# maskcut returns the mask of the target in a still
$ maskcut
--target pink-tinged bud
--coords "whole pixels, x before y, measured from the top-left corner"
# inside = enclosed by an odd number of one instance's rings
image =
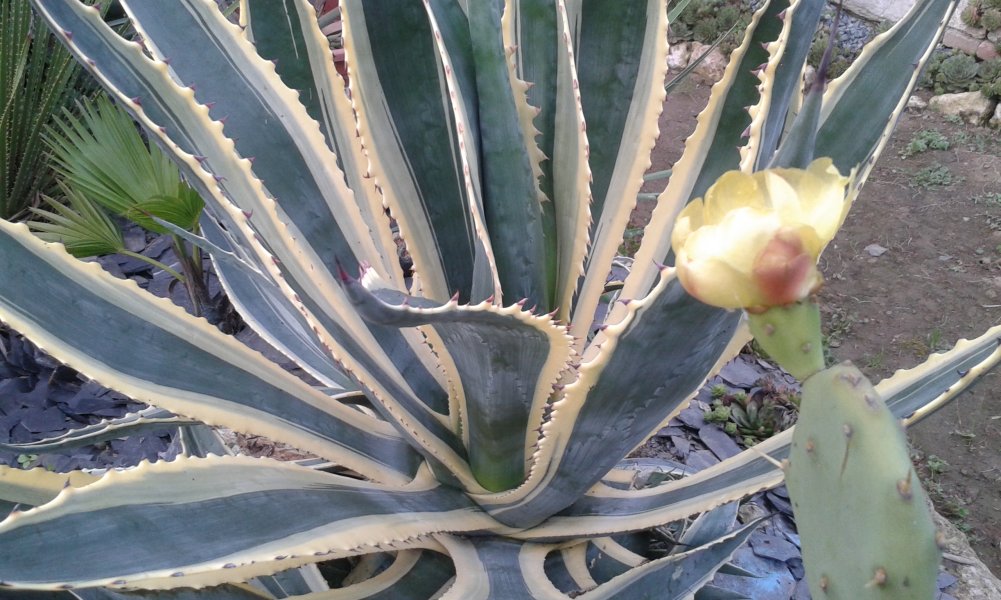
[[[805,248],[802,240],[795,231],[781,230],[765,247],[758,255],[753,265],[753,279],[761,291],[768,306],[779,306],[793,303],[809,295],[820,282],[820,276],[816,268],[816,259]]]

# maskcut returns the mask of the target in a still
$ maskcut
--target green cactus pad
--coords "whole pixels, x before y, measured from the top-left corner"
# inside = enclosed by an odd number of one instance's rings
[[[800,418],[794,432],[786,478],[802,543],[803,556],[811,592],[816,600],[833,599],[857,600],[874,599],[918,600],[935,598],[937,567],[940,556],[929,504],[912,466],[903,430],[865,376],[848,362],[814,374],[804,383]]]
[[[803,381],[824,367],[824,362],[819,309],[814,301],[808,299],[785,306],[772,307],[760,313],[748,312],[748,321],[751,333],[759,344],[775,362],[799,380]]]

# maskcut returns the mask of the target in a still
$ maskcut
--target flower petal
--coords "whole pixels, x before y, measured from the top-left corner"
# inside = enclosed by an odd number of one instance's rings
[[[704,198],[704,223],[709,224],[718,223],[724,219],[728,213],[739,208],[754,208],[767,209],[769,205],[765,197],[765,193],[756,177],[739,171],[730,171],[723,174],[707,191]]]
[[[683,251],[676,262],[677,274],[685,290],[703,303],[723,308],[733,309],[764,304],[765,298],[757,292],[757,288],[751,281],[748,273],[738,270],[725,261],[712,258],[705,260],[691,260]]]

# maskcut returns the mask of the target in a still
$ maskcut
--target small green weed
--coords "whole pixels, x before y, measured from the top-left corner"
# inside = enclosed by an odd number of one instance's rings
[[[917,187],[926,189],[951,186],[961,180],[945,166],[938,163],[917,171],[914,175],[911,187]]]
[[[882,371],[885,366],[885,351],[881,351],[866,357],[865,364],[866,368],[872,371],[877,372]]]
[[[943,349],[942,331],[938,328],[934,328],[927,336],[927,344],[930,351],[935,352]]]
[[[947,137],[937,131],[928,129],[916,132],[900,154],[900,158],[907,158],[917,154],[925,152],[929,150],[946,150],[950,148],[950,143]]]
[[[989,206],[1001,206],[1001,192],[987,192],[987,193],[972,197],[973,204],[983,204]]]
[[[949,463],[935,455],[928,455],[926,461],[927,467],[932,476],[936,476],[946,472],[949,468]]]
[[[30,469],[35,466],[38,459],[38,455],[34,454],[19,454],[16,459],[16,460],[21,469]]]

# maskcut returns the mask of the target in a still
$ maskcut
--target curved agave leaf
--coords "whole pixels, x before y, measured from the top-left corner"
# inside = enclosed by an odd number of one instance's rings
[[[435,597],[443,590],[448,587],[455,576],[455,571],[452,562],[437,544],[433,544],[439,551],[424,549],[405,550],[397,552],[389,565],[376,575],[362,582],[336,589],[293,597],[293,600],[421,600]]]
[[[910,11],[890,29],[873,40],[844,74],[832,83],[825,94],[815,152],[816,156],[831,156],[840,172],[847,172],[859,165],[865,165],[858,178],[863,181],[887,142],[925,63],[937,44],[956,5],[956,0],[927,0],[914,4]],[[864,93],[874,89],[880,90],[879,94]]]
[[[790,2],[782,17],[783,29],[776,41],[767,45],[768,61],[759,68],[758,77],[761,83],[760,100],[749,109],[750,121],[747,144],[741,147],[741,170],[759,170],[767,167],[779,146],[792,101],[800,94],[798,87],[802,85],[801,74],[814,37],[801,33],[814,30],[819,22],[822,9],[826,3],[822,0],[800,0]]]
[[[79,471],[68,473],[55,473],[42,468],[37,468],[26,470],[0,465],[0,500],[9,503],[12,507],[16,505],[27,508],[44,504],[56,497],[66,487],[82,487],[98,481],[98,477]]]
[[[135,591],[122,591],[103,588],[98,588],[75,590],[71,592],[64,592],[68,598],[77,598],[81,600],[272,600],[274,596],[259,591],[246,584],[229,584],[202,589],[194,589],[190,588],[160,592],[147,590]]]
[[[435,40],[427,10],[417,2],[400,1],[371,3],[350,0],[343,5],[345,47],[348,60],[353,105],[357,113],[359,132],[369,152],[372,174],[376,178],[408,244],[424,296],[442,301],[458,291],[464,303],[474,297],[474,286],[487,289],[477,301],[495,292],[490,242],[479,214],[483,209],[470,180],[467,146],[474,155],[478,142],[466,138],[473,133],[466,124],[461,133],[449,124],[465,95],[450,98],[445,74],[468,70],[469,65],[449,63],[448,71],[440,65],[440,52],[448,53]],[[456,61],[465,55],[456,51]],[[465,46],[469,44],[467,28]],[[398,59],[407,55],[407,62]]]
[[[314,265],[323,263],[308,247],[299,246],[279,217],[276,207],[249,168],[249,161],[238,159],[231,142],[222,136],[222,124],[209,119],[207,108],[194,104],[191,89],[178,87],[167,73],[167,64],[148,60],[137,45],[126,42],[104,26],[93,11],[80,4],[64,1],[35,6],[58,25],[63,39],[79,56],[104,56],[101,63],[88,62],[92,70],[121,97],[126,106],[163,145],[170,147],[202,195],[213,200],[213,212],[223,220],[228,232],[240,238],[240,245],[259,261],[256,266],[270,274],[297,311],[302,312],[335,359],[345,361],[356,377],[363,378],[387,406],[385,413],[393,420],[402,419],[408,432],[416,436],[419,446],[428,446],[428,455],[445,455],[451,470],[463,473],[465,468],[454,444],[451,450],[441,448],[451,436],[428,411],[428,405],[444,405],[442,396],[434,391],[417,398],[400,370],[413,371],[411,382],[435,388],[437,384],[420,374],[427,369],[422,361],[433,359],[418,339],[402,340],[396,331],[383,331],[391,337],[383,340],[401,365],[399,369],[343,298],[336,282],[324,279]],[[255,238],[255,232],[248,227],[248,219],[225,198],[224,194],[239,198],[255,229],[268,240],[269,250],[277,252],[278,264]],[[298,104],[286,110],[304,110]],[[203,166],[211,167],[212,176],[204,171]],[[287,94],[277,99],[288,102]],[[141,96],[140,104],[130,100]],[[470,476],[466,481],[476,487]]]
[[[513,49],[514,75],[532,85],[527,91],[527,102],[539,112],[531,123],[530,132],[538,142],[538,149],[529,149],[533,162],[538,161],[539,188],[543,195],[542,222],[547,254],[554,263],[547,266],[551,270],[553,306],[559,319],[568,322],[579,279],[582,275],[591,218],[590,207],[591,202],[589,149],[577,75],[576,59],[565,3],[561,0],[554,3],[543,0],[519,0],[506,3],[504,23],[505,43]]]
[[[255,158],[253,172],[279,206],[303,248],[314,254],[308,269],[321,275],[330,284],[330,270],[337,261],[353,269],[361,261],[371,262],[383,278],[397,286],[402,286],[400,270],[395,252],[388,256],[387,248],[377,247],[353,194],[347,186],[326,143],[294,93],[283,86],[272,65],[260,58],[238,29],[221,16],[214,3],[197,0],[182,0],[169,11],[161,11],[155,2],[123,2],[140,31],[161,57],[169,57],[171,72],[195,88],[195,99],[211,104],[210,116],[225,118],[223,133],[233,141],[238,155]],[[407,380],[420,397],[432,398],[445,395],[430,373],[420,373],[421,359],[417,352],[426,351],[418,337],[403,340],[397,331],[375,329],[372,334],[401,369],[409,368]],[[349,322],[358,317],[342,310],[335,319]],[[302,296],[317,299],[314,290],[306,286],[299,291]],[[328,307],[328,298],[314,305],[318,314]],[[268,94],[260,94],[260,82],[267,82]],[[191,51],[195,48],[215,48],[213,52]],[[267,243],[279,242],[267,235]]]
[[[537,178],[537,167],[532,163],[530,151],[536,149],[535,140],[522,126],[532,119],[525,96],[527,85],[517,80],[509,70],[508,54],[502,39],[501,16],[503,5],[495,2],[474,2],[467,5],[466,11],[475,78],[477,121],[472,123],[480,132],[480,184],[483,196],[485,224],[490,236],[501,288],[509,300],[521,298],[547,312],[553,307],[551,269],[547,268],[542,221],[542,199]],[[452,3],[436,2],[428,3],[435,14]]]
[[[196,424],[198,421],[178,417],[165,410],[154,407],[150,407],[115,419],[106,419],[94,424],[70,430],[58,436],[26,443],[0,443],[0,448],[22,452],[49,452],[70,449],[146,432],[155,431],[186,425]]]
[[[672,170],[672,176],[665,190],[658,198],[657,205],[645,230],[643,241],[635,257],[634,268],[627,279],[622,293],[627,298],[641,297],[654,286],[657,278],[656,264],[671,264],[670,233],[676,216],[689,201],[702,195],[721,174],[740,167],[740,147],[748,142],[742,135],[752,120],[746,111],[760,99],[758,89],[759,81],[753,72],[768,60],[767,45],[776,41],[781,35],[784,22],[777,17],[790,6],[788,0],[767,0],[755,14],[745,33],[744,41],[733,53],[722,78],[713,87],[708,106],[698,115],[695,132],[686,140],[684,153]],[[610,315],[613,320],[622,313],[619,308]]]
[[[593,346],[602,345],[584,356],[577,380],[565,388],[562,398],[554,404],[552,418],[543,426],[543,435],[527,482],[513,492],[475,497],[498,520],[519,527],[534,525],[568,505],[611,470],[619,460],[648,437],[653,431],[696,392],[721,354],[725,352],[737,328],[739,316],[706,306],[687,295],[670,272],[665,272],[658,286],[645,299],[628,301],[626,318],[604,330]],[[644,360],[655,353],[661,358],[655,362]]]
[[[687,598],[709,581],[758,526],[761,521],[755,521],[725,536],[698,548],[652,561],[624,573],[599,586],[588,594],[597,599],[614,598],[625,599],[646,597]]]
[[[600,482],[564,511],[532,529],[514,534],[518,538],[537,541],[559,540],[645,529],[689,516],[780,484],[784,477],[777,463],[787,457],[793,429],[789,429],[718,464],[690,476],[658,486],[636,490],[616,488]],[[925,363],[913,369],[902,371],[876,385],[876,389],[894,414],[911,424],[919,421],[969,387],[985,372],[1001,363],[1001,325],[972,340],[962,340],[950,351],[934,355]]]
[[[583,281],[579,283],[571,332],[577,338],[585,338],[632,209],[643,182],[642,175],[650,167],[650,155],[659,134],[658,121],[666,95],[664,86],[667,70],[667,12],[664,0],[622,3],[615,0],[573,1],[567,3],[568,29],[573,38],[577,64],[588,65],[578,73],[584,121],[587,127],[588,157],[592,178],[590,247]]]
[[[216,273],[228,297],[244,320],[268,343],[327,386],[347,390],[356,390],[357,386],[332,360],[319,335],[313,330],[308,321],[288,300],[281,290],[249,263],[244,262],[234,251],[233,242],[227,237],[226,230],[212,218],[206,217],[201,220],[201,230],[211,247],[206,247],[200,240],[190,235],[185,237],[211,254]]]
[[[379,287],[373,273],[367,272],[361,282],[342,276],[349,294],[365,318],[382,324],[403,327],[426,325],[433,327],[442,341],[439,351],[448,353],[458,368],[464,402],[459,409],[465,420],[462,424],[474,473],[485,488],[498,491],[516,487],[523,481],[525,467],[538,440],[537,427],[541,426],[553,387],[573,356],[571,341],[564,328],[553,323],[548,316],[537,316],[523,309],[521,303],[501,309],[485,302],[472,306],[460,306],[456,301],[442,305],[419,298],[408,297]]]
[[[337,403],[201,319],[194,318],[165,299],[153,297],[128,280],[118,280],[104,272],[98,264],[78,262],[58,247],[38,240],[25,227],[0,221],[0,265],[11,265],[3,271],[5,284],[0,291],[0,318],[26,334],[57,358],[79,371],[134,398],[201,421],[264,434],[343,463],[378,480],[406,481],[418,466],[412,449],[389,424]],[[137,348],[137,344],[152,346],[169,356],[186,357],[184,378],[164,369],[160,357]]]
[[[60,586],[125,586],[152,589],[209,585],[276,572],[321,560],[370,552],[382,546],[406,548],[413,538],[443,530],[469,532],[496,530],[497,524],[458,491],[439,485],[426,470],[408,486],[386,487],[266,459],[240,457],[178,458],[171,462],[145,463],[129,471],[107,473],[100,481],[79,489],[68,488],[53,501],[29,513],[17,513],[0,524],[0,546],[17,545],[18,551],[0,555],[0,581],[33,589],[56,589]],[[110,555],[85,551],[102,543],[130,550]]]
[[[447,550],[455,563],[456,581],[440,599],[445,600],[486,600],[490,598],[532,598],[542,600],[559,600],[567,598],[545,577],[542,567],[544,552],[538,551],[545,546],[520,543],[516,541],[493,538],[460,538],[444,535],[435,537]]]

